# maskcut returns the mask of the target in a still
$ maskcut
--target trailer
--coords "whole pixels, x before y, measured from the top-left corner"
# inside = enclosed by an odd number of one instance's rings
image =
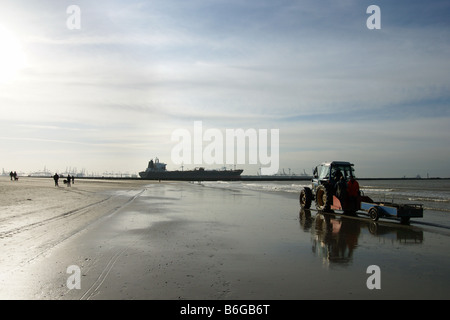
[[[360,209],[368,213],[369,217],[374,221],[376,221],[380,218],[389,218],[398,219],[405,224],[409,223],[410,218],[423,218],[423,204],[399,204],[391,202],[371,202],[361,201]]]
[[[359,213],[367,214],[373,221],[377,221],[381,218],[400,220],[402,224],[408,224],[411,218],[423,218],[423,204],[401,204],[390,202],[375,202],[370,197],[366,196],[361,192],[353,206],[346,200],[340,199],[333,194],[333,199],[329,209],[333,211],[336,210],[340,210],[344,211],[344,214],[355,215]]]

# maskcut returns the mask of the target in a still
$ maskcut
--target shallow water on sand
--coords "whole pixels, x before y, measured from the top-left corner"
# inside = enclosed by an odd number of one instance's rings
[[[363,180],[359,181],[360,187],[364,194],[370,197],[375,201],[387,201],[405,204],[422,204],[424,209],[424,217],[415,221],[442,225],[450,229],[450,179],[401,179],[399,180]],[[260,182],[204,182],[203,184],[208,187],[229,189],[236,190],[243,190],[266,191],[280,194],[294,194],[298,196],[303,187],[311,187],[311,181],[262,181]]]

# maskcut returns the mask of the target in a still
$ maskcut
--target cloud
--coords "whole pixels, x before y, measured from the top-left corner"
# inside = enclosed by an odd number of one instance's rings
[[[18,1],[5,7],[12,15],[3,21],[17,28],[30,62],[14,83],[3,84],[0,91],[1,121],[10,125],[2,130],[3,143],[14,141],[18,144],[33,141],[50,150],[52,141],[61,146],[77,146],[76,157],[84,152],[95,155],[85,166],[115,165],[102,153],[119,155],[116,163],[131,152],[138,162],[145,162],[150,155],[164,154],[166,163],[172,146],[169,135],[178,127],[190,129],[196,120],[204,121],[205,126],[219,128],[253,128],[280,129],[281,161],[293,169],[334,156],[350,156],[373,163],[381,156],[367,146],[373,146],[389,159],[397,160],[396,149],[412,158],[417,149],[449,158],[437,145],[445,143],[449,130],[445,125],[449,118],[449,64],[448,23],[443,17],[449,6],[440,0],[426,6],[420,2],[379,2],[382,12],[382,29],[369,31],[365,24],[368,1],[281,2],[267,1],[124,1],[80,2],[82,23],[80,32],[66,29],[66,6],[44,1],[40,6]],[[339,143],[332,140],[340,134]],[[441,134],[434,134],[436,127]]]

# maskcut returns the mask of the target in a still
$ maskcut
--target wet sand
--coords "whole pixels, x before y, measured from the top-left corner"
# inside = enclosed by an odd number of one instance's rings
[[[450,275],[449,230],[416,225],[404,226],[396,222],[372,222],[366,218],[300,211],[297,195],[206,187],[198,183],[178,182],[76,180],[72,187],[54,187],[53,179],[25,178],[13,181],[1,176],[0,229],[0,299],[56,299],[247,300],[358,299],[450,299]],[[380,289],[369,289],[367,268],[376,264],[380,269]],[[79,288],[71,288],[69,281],[78,279],[71,266],[80,270]]]

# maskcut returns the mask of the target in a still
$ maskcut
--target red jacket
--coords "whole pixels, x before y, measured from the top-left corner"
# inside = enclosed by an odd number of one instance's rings
[[[352,179],[348,181],[347,188],[348,196],[353,197],[357,197],[359,194],[359,184],[356,180]]]

